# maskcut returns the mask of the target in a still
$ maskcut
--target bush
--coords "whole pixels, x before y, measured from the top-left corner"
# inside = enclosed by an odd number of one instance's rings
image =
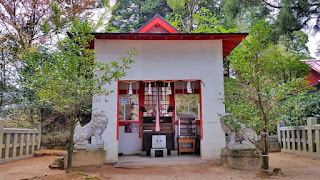
[[[42,147],[49,149],[67,149],[68,140],[69,136],[69,132],[66,130],[62,131],[58,131],[52,132],[42,135]]]

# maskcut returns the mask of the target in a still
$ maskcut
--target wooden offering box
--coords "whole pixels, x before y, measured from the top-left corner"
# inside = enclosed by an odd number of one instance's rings
[[[160,117],[160,131],[156,132],[155,129],[155,117],[143,117],[142,128],[143,128],[142,132],[143,136],[143,143],[142,147],[143,151],[147,151],[149,154],[151,147],[152,149],[152,135],[166,135],[166,148],[169,150],[173,150],[174,148],[174,126],[173,122],[172,117]]]

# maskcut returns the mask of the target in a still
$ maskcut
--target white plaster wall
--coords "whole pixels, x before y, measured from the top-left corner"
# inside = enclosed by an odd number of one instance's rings
[[[108,123],[106,129],[102,134],[102,138],[104,142],[104,148],[106,151],[107,156],[106,157],[106,163],[112,163],[117,162],[118,158],[118,141],[116,141],[117,133],[117,104],[116,106],[117,100],[117,94],[115,93],[110,94],[112,95],[107,96],[107,97],[102,95],[100,96],[95,96],[93,99],[93,113],[100,113],[106,116],[108,120]],[[115,91],[116,93],[117,87],[117,82],[112,82],[111,84],[107,84],[103,86],[103,88]]]
[[[169,79],[173,80],[178,79],[198,79],[203,81],[202,89],[203,131],[204,138],[201,143],[201,158],[220,158],[221,147],[225,146],[224,138],[224,134],[220,126],[218,113],[224,113],[224,106],[219,100],[223,94],[223,71],[222,44],[222,40],[195,40],[189,41],[185,40],[181,41],[150,40],[146,41],[140,40],[95,40],[95,49],[99,51],[97,62],[107,62],[118,59],[119,56],[124,56],[126,51],[134,47],[138,48],[138,56],[134,57],[135,63],[131,67],[127,75],[123,80],[164,80]],[[116,128],[112,129],[108,127],[105,132],[106,136],[104,136],[106,142],[111,144],[104,147],[107,151],[107,163],[110,159],[115,160],[117,158],[115,153],[108,154],[119,149],[112,144],[118,145],[114,134],[116,134]],[[116,92],[108,96],[109,102],[105,103],[93,107],[106,108],[110,110],[108,115],[110,124],[116,124]],[[109,88],[115,89],[114,85]]]
[[[138,154],[141,149],[142,145],[142,138],[139,138],[139,132],[135,133],[126,133],[124,132],[125,128],[124,126],[120,126],[119,129],[119,142],[118,146],[119,150],[119,153],[122,153],[126,155]]]

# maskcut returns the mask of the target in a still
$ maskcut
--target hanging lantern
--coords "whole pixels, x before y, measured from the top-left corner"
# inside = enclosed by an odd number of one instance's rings
[[[150,95],[152,95],[152,91],[151,82],[149,82],[148,86],[148,90],[147,94]]]
[[[132,85],[132,83],[130,81],[129,87],[128,94],[131,95],[133,94]]]
[[[189,80],[186,87],[187,89],[187,93],[192,93],[191,82]]]
[[[170,95],[172,94],[171,86],[170,85],[170,81],[168,84],[167,94]]]

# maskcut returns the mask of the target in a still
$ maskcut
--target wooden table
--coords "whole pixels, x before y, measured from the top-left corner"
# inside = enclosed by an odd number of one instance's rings
[[[182,137],[178,139],[179,153],[180,156],[182,152],[193,152],[191,153],[195,154],[195,146],[196,138],[194,137]],[[184,143],[191,143],[192,145],[192,147],[190,148],[183,148],[181,145]]]

